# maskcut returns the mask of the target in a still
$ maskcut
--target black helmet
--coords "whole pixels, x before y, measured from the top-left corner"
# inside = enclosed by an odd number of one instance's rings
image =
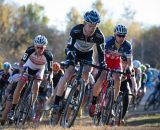
[[[151,67],[148,63],[146,64],[145,65],[147,69]]]

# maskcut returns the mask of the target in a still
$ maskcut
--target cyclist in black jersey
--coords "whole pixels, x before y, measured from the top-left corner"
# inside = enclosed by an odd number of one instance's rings
[[[130,71],[128,67],[125,71],[124,68],[126,68],[127,64],[127,57],[125,56],[120,57],[122,58],[122,67],[124,71],[126,74],[122,76],[122,78],[121,82],[120,91],[124,93],[123,100],[123,110],[121,122],[121,125],[124,125],[125,123],[124,118],[126,114],[128,108],[129,102],[129,98],[128,94],[132,92],[132,94],[136,95],[135,94],[135,90],[136,92],[137,86],[135,76],[134,70],[133,69],[131,70]]]
[[[66,52],[66,56],[67,54],[66,60],[69,61],[69,66],[65,71],[64,75],[58,83],[57,88],[56,96],[55,98],[55,102],[53,106],[53,108],[58,109],[62,107],[59,104],[60,101],[62,96],[65,89],[65,84],[71,77],[74,73],[75,71],[75,67],[74,67],[77,62],[75,59],[86,60],[92,62],[93,50],[93,45],[96,45],[99,59],[99,63],[101,67],[104,67],[105,65],[104,60],[103,49],[104,41],[104,37],[102,33],[98,27],[98,23],[100,23],[100,17],[97,11],[91,10],[92,11],[87,11],[84,16],[84,22],[83,24],[79,24],[72,28],[69,39],[67,45]],[[83,78],[86,84],[87,84],[88,80],[88,76],[92,68],[86,65],[84,67],[83,74]],[[95,85],[96,86],[102,85],[101,84],[105,76],[103,76],[105,72],[102,72],[101,76],[100,76]]]
[[[61,68],[60,64],[58,62],[54,62],[52,66],[53,74],[53,79],[52,80],[53,84],[53,88],[49,88],[50,90],[48,94],[49,96],[50,94],[50,97],[48,101],[48,105],[50,106],[54,101],[55,100],[55,96],[57,89],[57,85],[60,79],[64,74],[64,72]]]

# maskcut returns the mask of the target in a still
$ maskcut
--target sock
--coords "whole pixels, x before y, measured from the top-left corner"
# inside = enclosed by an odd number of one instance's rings
[[[12,106],[11,110],[13,110],[14,111],[17,104],[12,104]]]
[[[56,95],[55,99],[55,103],[53,104],[58,105],[59,105],[59,104],[61,97],[62,96],[58,96]]]
[[[97,98],[96,96],[93,96],[92,103],[94,106],[96,104]]]

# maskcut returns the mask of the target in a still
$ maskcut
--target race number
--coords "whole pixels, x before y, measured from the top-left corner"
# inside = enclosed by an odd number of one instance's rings
[[[29,54],[25,53],[22,58],[24,60],[26,60],[28,55]]]

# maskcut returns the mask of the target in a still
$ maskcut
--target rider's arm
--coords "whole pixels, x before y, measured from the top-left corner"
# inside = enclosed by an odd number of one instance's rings
[[[103,65],[101,66],[105,65],[104,58],[104,44],[105,40],[104,42],[104,37],[102,33],[100,32],[98,36],[97,37],[96,45],[97,49],[98,57],[99,65]]]
[[[49,76],[49,80],[50,82],[53,77],[53,72],[52,68],[53,60],[53,54],[49,51],[45,51],[45,53],[44,54],[47,60],[47,65]]]
[[[73,52],[75,48],[74,49],[74,45],[76,41],[76,35],[74,31],[74,28],[73,28],[70,33],[70,35],[67,41],[67,46],[65,50],[65,54],[67,55],[67,59],[72,60],[74,57],[74,52]]]

